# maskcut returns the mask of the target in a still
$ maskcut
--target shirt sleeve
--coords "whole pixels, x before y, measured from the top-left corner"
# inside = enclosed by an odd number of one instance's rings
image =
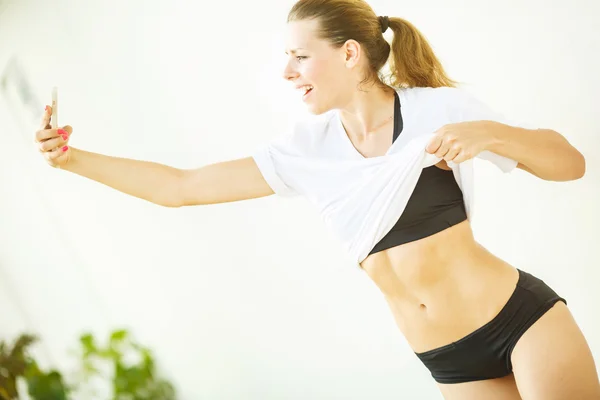
[[[462,122],[484,120],[494,121],[508,125],[520,127],[528,129],[535,129],[531,125],[511,120],[506,117],[502,114],[494,110],[482,101],[473,95],[462,89],[453,89],[450,101],[451,117],[455,122]],[[497,166],[500,170],[506,173],[511,171],[517,166],[518,162],[514,160],[489,151],[482,151],[477,157],[491,162]]]
[[[293,187],[290,177],[290,172],[286,168],[286,159],[293,156],[294,149],[292,143],[292,132],[288,132],[279,135],[269,142],[259,147],[253,152],[252,157],[257,165],[264,179],[276,194],[285,197],[293,197],[299,194]]]

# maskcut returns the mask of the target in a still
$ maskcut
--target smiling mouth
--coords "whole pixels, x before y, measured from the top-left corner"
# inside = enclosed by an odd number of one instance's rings
[[[306,85],[299,88],[303,94],[303,98],[305,98],[311,93],[314,88],[312,85]]]

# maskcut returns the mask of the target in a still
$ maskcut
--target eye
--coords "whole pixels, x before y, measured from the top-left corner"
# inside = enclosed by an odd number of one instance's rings
[[[296,56],[296,59],[299,61],[301,61],[308,58],[307,56]]]

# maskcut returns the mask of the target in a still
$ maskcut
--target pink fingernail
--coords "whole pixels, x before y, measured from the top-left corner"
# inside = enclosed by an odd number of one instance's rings
[[[68,146],[64,146],[62,149],[63,152],[66,152],[67,151],[69,147]]]
[[[45,109],[46,112],[50,111],[49,110],[49,106],[46,106]]]
[[[58,133],[61,135],[66,135],[69,133],[63,129],[58,129]]]
[[[67,140],[68,136],[66,135],[62,135],[63,140]]]

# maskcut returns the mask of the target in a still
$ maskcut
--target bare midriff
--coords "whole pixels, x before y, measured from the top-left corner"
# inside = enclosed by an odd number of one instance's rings
[[[371,255],[362,262],[361,266],[383,293],[397,324],[414,352],[424,352],[453,342],[467,335],[493,319],[506,303],[514,290],[518,277],[518,270],[492,254],[474,239],[470,223],[465,221],[426,238],[394,247]]]

